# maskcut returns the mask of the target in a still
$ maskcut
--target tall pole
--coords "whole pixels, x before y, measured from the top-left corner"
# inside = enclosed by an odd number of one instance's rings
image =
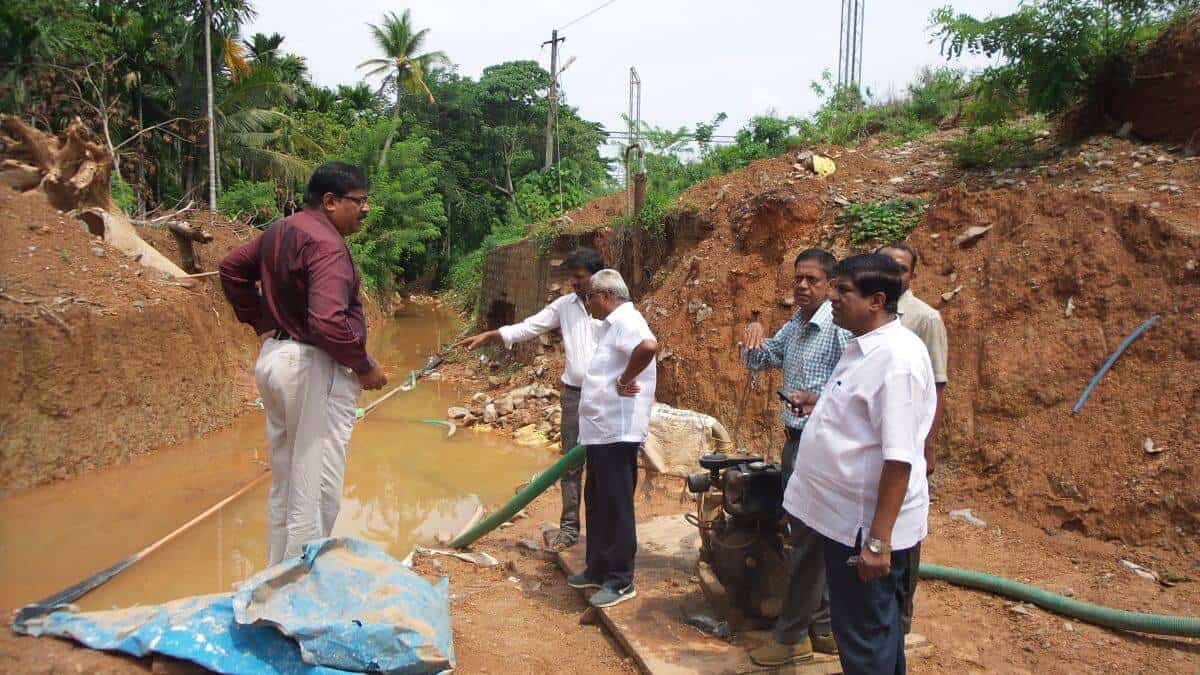
[[[863,62],[863,34],[865,23],[865,0],[843,0],[840,20],[838,66],[838,86],[860,86]]]
[[[553,164],[554,158],[553,148],[554,128],[556,121],[557,93],[557,58],[558,44],[566,39],[558,37],[558,29],[553,29],[552,34],[552,39],[542,44],[551,44],[551,65],[550,69],[551,79],[549,91],[549,102],[546,126],[546,140],[544,169],[548,169]]]
[[[209,166],[209,210],[215,212],[217,208],[217,189],[216,146],[214,112],[214,95],[213,91],[211,34],[212,13],[211,0],[205,0],[205,55],[207,99],[208,144]]]

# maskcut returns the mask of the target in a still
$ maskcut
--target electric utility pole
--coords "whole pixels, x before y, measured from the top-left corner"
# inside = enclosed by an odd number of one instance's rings
[[[546,143],[544,169],[548,169],[553,164],[554,158],[554,129],[556,122],[557,94],[557,63],[558,43],[565,41],[565,38],[558,38],[558,29],[554,29],[550,40],[542,45],[551,44],[551,65],[550,69],[551,79],[548,98],[549,102],[546,126]]]

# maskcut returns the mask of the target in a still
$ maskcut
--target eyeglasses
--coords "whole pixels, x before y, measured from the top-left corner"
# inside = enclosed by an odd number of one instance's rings
[[[586,303],[592,297],[600,294],[607,293],[607,291],[590,291],[585,293],[583,297]]]
[[[355,202],[358,207],[361,208],[367,205],[370,197],[357,197],[345,195],[339,195],[337,196],[343,199],[347,199]]]

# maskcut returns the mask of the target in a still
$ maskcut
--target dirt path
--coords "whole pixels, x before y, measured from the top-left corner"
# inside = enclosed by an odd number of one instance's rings
[[[527,509],[530,516],[489,535],[476,546],[503,561],[500,567],[484,569],[452,559],[417,558],[416,569],[429,576],[450,574],[453,624],[460,673],[636,673],[635,667],[602,627],[578,623],[585,606],[579,594],[568,587],[554,562],[516,546],[521,539],[540,540],[539,523],[557,520],[558,492],[550,490]],[[919,589],[915,630],[928,636],[934,645],[933,657],[910,664],[914,673],[1014,672],[1061,673],[1096,672],[1195,672],[1200,666],[1200,641],[1144,636],[1094,627],[1031,607],[1026,615],[1013,612],[1007,599],[927,581]],[[1078,599],[1130,610],[1195,616],[1200,604],[1200,586],[1189,582],[1168,589],[1139,577],[1118,565],[1121,558],[1144,560],[1139,549],[1091,540],[1071,532],[1048,534],[1000,506],[980,506],[963,497],[942,495],[936,500],[924,556],[927,561],[994,573],[1057,592],[1067,589]],[[134,673],[151,671],[152,663],[89,651],[59,640],[22,638],[0,630],[0,671],[28,673],[91,672]],[[639,518],[684,511],[672,483],[660,483],[649,499],[639,495]],[[988,525],[982,529],[945,517],[947,510],[970,506]],[[1158,563],[1188,571],[1192,562],[1183,557]]]

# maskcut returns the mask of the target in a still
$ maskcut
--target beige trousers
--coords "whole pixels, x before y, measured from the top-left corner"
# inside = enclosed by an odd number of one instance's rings
[[[339,511],[350,438],[355,420],[356,402],[362,390],[352,370],[337,363],[319,348],[292,340],[269,339],[263,344],[255,369],[256,382],[265,408],[272,478],[268,506],[268,544],[270,565],[300,554],[302,546],[307,542],[329,536]]]

